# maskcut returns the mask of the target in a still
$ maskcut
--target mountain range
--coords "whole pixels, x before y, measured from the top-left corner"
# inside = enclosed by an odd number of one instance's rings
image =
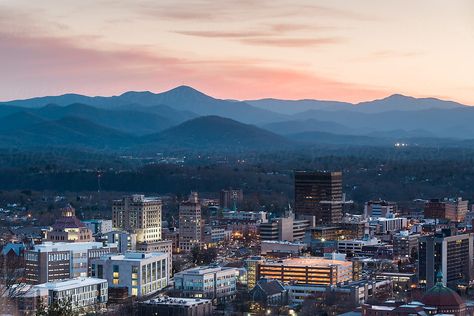
[[[0,147],[21,147],[53,146],[110,150],[127,150],[154,151],[172,149],[246,150],[263,150],[289,148],[327,144],[353,146],[390,146],[401,141],[411,144],[431,146],[453,144],[464,146],[474,143],[474,108],[463,104],[431,98],[415,98],[396,94],[383,99],[354,104],[340,101],[266,99],[241,101],[216,99],[185,85],[162,93],[142,92],[127,92],[118,96],[106,97],[95,97],[73,94],[0,102]]]

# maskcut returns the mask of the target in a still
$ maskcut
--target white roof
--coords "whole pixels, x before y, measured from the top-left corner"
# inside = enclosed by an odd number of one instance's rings
[[[33,288],[37,288],[39,289],[44,288],[48,290],[52,290],[59,291],[64,290],[73,289],[85,286],[94,285],[105,283],[107,283],[107,280],[103,279],[87,277],[88,278],[81,278],[71,279],[63,281],[45,283],[33,286]]]
[[[166,296],[160,296],[156,298],[143,302],[146,304],[167,305],[173,305],[190,306],[204,303],[208,304],[212,301],[207,299],[191,298],[170,297]]]
[[[103,248],[104,246],[102,242],[44,242],[41,244],[35,245],[32,251],[39,252],[65,251],[78,250],[76,251],[82,250]],[[108,246],[115,246],[115,244],[111,244]]]

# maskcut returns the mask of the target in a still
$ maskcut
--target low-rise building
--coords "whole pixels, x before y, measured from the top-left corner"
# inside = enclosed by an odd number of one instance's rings
[[[364,246],[370,246],[379,245],[381,241],[376,238],[364,238],[366,239],[362,239],[342,240],[338,241],[338,251],[344,253],[360,254],[361,253]]]
[[[146,243],[138,243],[136,246],[136,250],[140,252],[157,252],[166,253],[168,256],[168,270],[171,277],[172,269],[172,262],[173,246],[173,242],[170,240],[163,240],[159,241]]]
[[[36,308],[37,310],[43,302],[46,308],[55,302],[65,302],[70,303],[73,310],[83,313],[104,309],[108,300],[108,285],[107,280],[87,277],[88,278],[79,278],[62,281],[45,283],[31,286],[28,290],[20,294],[15,298],[17,302],[23,302],[19,305],[19,309],[22,313],[33,312]]]
[[[329,258],[313,257],[302,257],[298,258],[288,258],[283,260],[273,261],[267,261],[258,265],[258,278],[277,279],[284,283],[293,282],[304,284],[329,285],[334,285],[348,281],[352,281],[352,262],[341,260],[334,260]]]
[[[261,242],[261,255],[273,255],[277,256],[282,255],[300,255],[303,250],[307,248],[307,244],[298,242],[278,241],[265,241],[265,240]]]
[[[409,231],[400,231],[399,233],[393,236],[393,254],[395,258],[402,259],[407,259],[414,255],[418,253],[418,245],[420,234],[410,234]]]
[[[198,298],[182,298],[162,296],[149,300],[143,302],[138,305],[138,316],[158,315],[175,316],[211,316],[213,309],[211,300]]]
[[[175,274],[174,279],[174,285],[176,290],[180,291],[184,297],[205,298],[214,300],[218,303],[231,300],[235,297],[236,291],[236,284],[239,273],[238,269],[229,267],[207,266],[201,266],[191,269],[185,270]]]
[[[117,247],[113,244],[106,246],[100,242],[74,242],[76,243],[62,242],[57,243],[51,242],[46,242],[42,244],[35,245],[32,249],[25,251],[25,267],[26,281],[31,284],[38,284],[80,277],[85,277],[89,276],[90,263],[92,259],[97,258],[103,255],[117,252]]]
[[[102,235],[111,232],[113,229],[112,220],[98,219],[92,219],[90,220],[84,220],[83,222],[88,229],[92,231],[93,235]]]
[[[111,288],[127,288],[129,296],[143,297],[154,293],[168,286],[169,281],[168,260],[168,254],[164,253],[146,253],[131,252],[119,255],[106,255],[92,261],[92,276],[106,279],[109,283]]]

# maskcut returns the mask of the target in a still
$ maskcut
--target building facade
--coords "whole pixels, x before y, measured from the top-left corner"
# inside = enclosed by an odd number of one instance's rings
[[[237,290],[236,284],[239,273],[236,268],[207,266],[198,267],[186,270],[176,273],[174,277],[175,289],[181,292],[184,297],[202,298],[211,299],[218,303],[224,302],[234,299]]]
[[[299,217],[312,217],[313,226],[324,224],[328,224],[340,222],[342,218],[343,195],[342,194],[342,172],[321,172],[295,171],[295,214]]]
[[[201,247],[202,240],[203,226],[203,222],[201,216],[201,206],[199,202],[198,194],[196,192],[192,192],[188,200],[180,204],[179,209],[179,247],[181,251],[189,251],[196,246]]]
[[[130,196],[126,196],[119,200],[114,201],[112,206],[113,228],[117,230],[124,230],[136,234],[137,243],[152,242],[161,240],[162,203],[160,199],[155,197],[146,197],[143,195],[132,195]]]
[[[117,252],[117,247],[114,245],[105,246],[100,242],[55,243],[51,242],[46,242],[42,244],[36,245],[31,249],[25,252],[25,266],[26,282],[32,284],[37,284],[58,281],[73,278],[89,276],[90,264],[91,260],[106,254]]]
[[[109,283],[111,288],[128,288],[128,296],[143,297],[152,294],[168,286],[169,281],[168,260],[168,255],[164,253],[149,253],[130,252],[120,255],[107,255],[93,260],[91,265],[92,267],[91,273],[94,277],[106,279]]]

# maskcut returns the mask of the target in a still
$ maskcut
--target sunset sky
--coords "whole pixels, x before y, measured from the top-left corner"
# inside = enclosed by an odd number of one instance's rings
[[[397,93],[422,97],[431,96],[458,101],[474,105],[474,1],[470,0],[246,0],[191,0],[127,1],[111,0],[51,1],[0,0],[0,100],[62,94],[71,92],[92,95],[116,95],[129,90],[161,92],[179,85],[189,85],[215,97],[241,99],[250,99],[268,97],[291,99],[309,98],[354,101],[370,100]]]

